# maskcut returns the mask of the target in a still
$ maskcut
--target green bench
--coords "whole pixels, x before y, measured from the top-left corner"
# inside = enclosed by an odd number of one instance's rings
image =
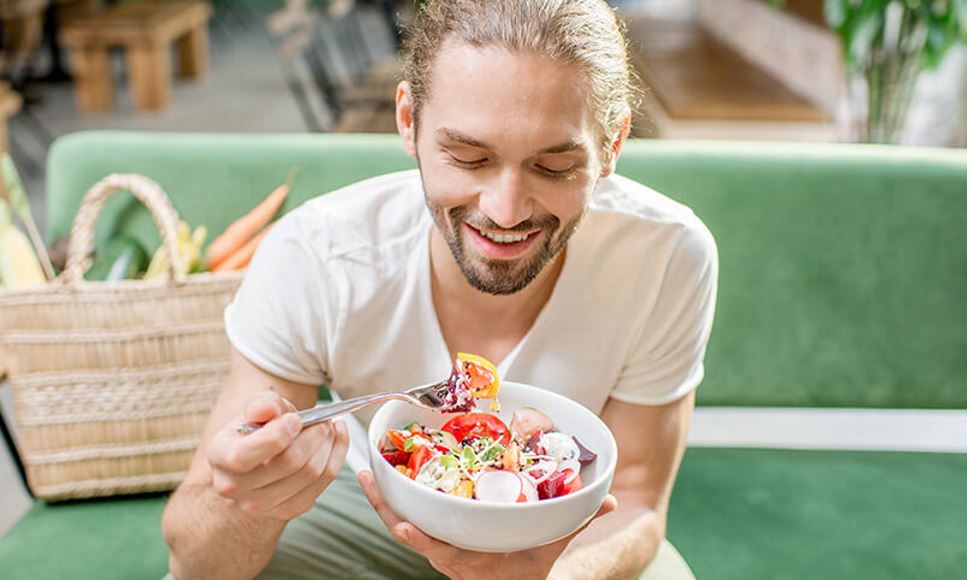
[[[618,170],[692,206],[717,237],[721,260],[719,306],[698,404],[708,406],[827,407],[967,409],[967,152],[857,146],[640,141],[628,143]],[[689,448],[671,502],[669,536],[701,578],[952,578],[967,569],[967,454]],[[99,178],[110,172],[141,172],[159,181],[189,223],[219,231],[286,178],[292,166],[300,170],[286,210],[314,196],[365,177],[414,166],[394,137],[329,135],[224,135],[90,132],[62,137],[51,150],[48,162],[48,237],[65,237],[82,194]],[[158,525],[165,497],[153,496],[47,505],[39,501],[0,542],[0,574],[5,578],[154,578],[165,573],[167,556]],[[99,229],[98,244],[120,230],[154,245],[158,242],[148,215],[126,197],[110,201]]]

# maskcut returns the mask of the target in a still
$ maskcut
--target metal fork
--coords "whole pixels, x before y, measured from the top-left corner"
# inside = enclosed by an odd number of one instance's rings
[[[446,398],[450,392],[449,378],[438,382],[404,391],[388,392],[367,395],[333,403],[325,404],[296,412],[302,423],[303,428],[319,423],[341,414],[353,411],[376,404],[391,400],[401,400],[411,404],[425,408],[438,410],[447,408]],[[262,424],[244,423],[238,427],[238,433],[249,434],[261,429]]]

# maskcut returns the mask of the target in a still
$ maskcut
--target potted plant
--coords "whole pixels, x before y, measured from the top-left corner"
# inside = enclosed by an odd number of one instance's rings
[[[920,72],[937,68],[953,44],[967,41],[967,0],[825,0],[825,17],[827,24],[840,37],[848,76],[847,83],[853,138],[858,141],[877,143],[897,143],[901,136]],[[772,0],[772,4],[781,5],[785,0]]]

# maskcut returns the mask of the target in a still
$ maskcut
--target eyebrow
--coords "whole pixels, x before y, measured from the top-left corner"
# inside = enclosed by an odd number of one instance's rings
[[[491,146],[481,141],[454,129],[446,128],[441,128],[436,131],[438,141],[451,141],[477,148],[492,150]],[[574,140],[570,140],[559,144],[540,149],[537,154],[552,154],[576,151],[587,152],[587,148],[582,142]]]

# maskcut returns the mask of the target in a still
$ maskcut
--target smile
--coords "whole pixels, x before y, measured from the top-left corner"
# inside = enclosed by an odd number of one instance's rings
[[[478,230],[482,236],[495,242],[505,244],[520,242],[526,240],[532,233],[516,234],[508,234],[504,235],[500,234],[496,234],[480,230]]]
[[[473,244],[482,255],[490,259],[499,260],[507,260],[516,259],[524,256],[537,241],[542,238],[541,234],[543,230],[538,229],[530,232],[514,233],[498,233],[481,230],[464,223]]]

